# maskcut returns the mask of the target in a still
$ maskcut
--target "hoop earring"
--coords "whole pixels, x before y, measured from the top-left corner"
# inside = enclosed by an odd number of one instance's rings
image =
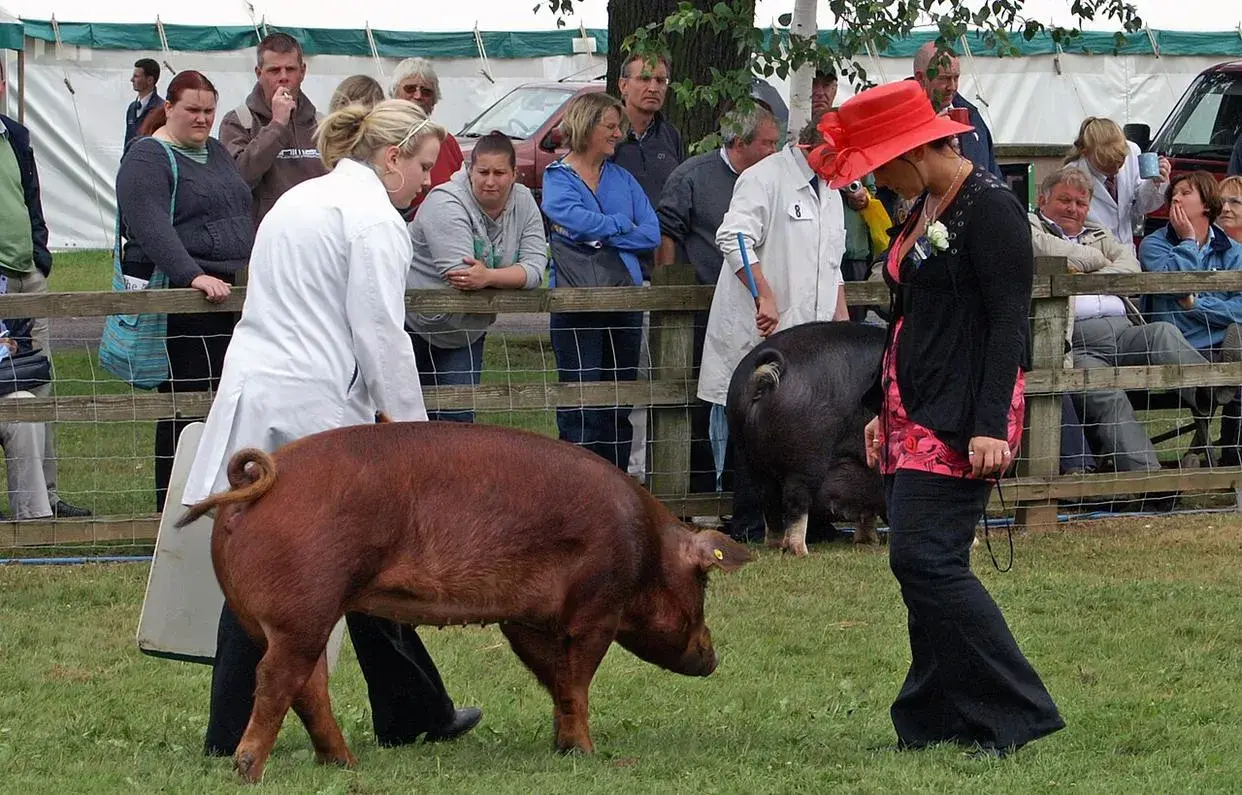
[[[406,181],[404,174],[399,171],[389,173],[397,173],[401,179],[400,185],[395,189],[389,189],[385,186],[386,191],[390,194],[395,194],[400,192],[404,189]]]

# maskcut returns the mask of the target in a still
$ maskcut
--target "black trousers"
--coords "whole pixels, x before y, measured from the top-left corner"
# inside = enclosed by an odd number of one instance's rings
[[[885,479],[890,526],[889,561],[907,607],[912,662],[904,684],[890,711],[900,745],[917,748],[945,741],[1001,749],[1014,749],[1065,726],[1041,679],[1019,649],[996,604],[970,569],[970,550],[976,526],[984,512],[992,485],[988,482],[903,470]]]
[[[234,313],[211,312],[194,314],[170,314],[167,318],[167,336],[166,345],[171,377],[157,388],[159,393],[205,392],[218,388],[226,352],[238,317]],[[163,512],[177,441],[182,430],[197,419],[166,418],[156,422],[154,446],[155,495],[157,512]]]
[[[377,742],[382,746],[394,746],[412,742],[425,732],[443,728],[452,720],[454,708],[433,661],[413,628],[384,619],[358,613],[349,613],[346,617],[349,633],[366,683]],[[203,751],[209,755],[232,756],[242,737],[253,709],[257,666],[264,653],[246,633],[226,604],[221,613],[212,679],[209,721]]]

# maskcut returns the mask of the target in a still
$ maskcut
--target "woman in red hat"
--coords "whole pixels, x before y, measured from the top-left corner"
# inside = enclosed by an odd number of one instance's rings
[[[811,166],[836,189],[873,172],[877,182],[916,202],[889,252],[884,274],[892,292],[891,326],[878,388],[884,406],[865,433],[869,462],[884,473],[890,530],[890,566],[900,584],[907,611],[912,663],[891,713],[900,748],[919,748],[946,741],[968,745],[982,755],[1001,756],[1065,725],[1043,683],[1019,649],[998,608],[969,567],[971,544],[989,499],[992,482],[1009,467],[1019,442],[1024,417],[1023,369],[1027,364],[1028,310],[1033,272],[1033,257],[1026,208],[1005,184],[955,152],[954,137],[973,128],[936,114],[922,89],[910,80],[866,90],[823,118],[819,126],[829,143],[812,153]]]

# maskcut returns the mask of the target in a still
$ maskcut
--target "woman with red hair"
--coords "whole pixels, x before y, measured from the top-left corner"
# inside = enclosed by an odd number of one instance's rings
[[[250,190],[227,151],[211,134],[219,95],[210,80],[198,71],[181,71],[168,85],[166,102],[149,113],[122,161],[116,181],[117,200],[126,240],[121,262],[124,277],[136,287],[145,286],[158,269],[171,287],[189,287],[200,291],[208,302],[217,303],[227,298],[237,272],[247,265],[254,237]],[[168,314],[166,343],[170,378],[158,387],[159,392],[203,392],[217,387],[236,317],[228,312]],[[190,420],[169,419],[157,421],[155,440],[156,510],[163,510],[177,438]]]

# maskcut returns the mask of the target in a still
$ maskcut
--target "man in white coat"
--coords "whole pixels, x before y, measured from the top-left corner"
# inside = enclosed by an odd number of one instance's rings
[[[724,406],[732,373],[743,357],[765,337],[782,329],[817,320],[849,320],[842,284],[841,264],[845,249],[844,210],[840,192],[821,184],[807,162],[804,148],[822,142],[813,122],[800,134],[799,141],[756,164],[740,175],[715,241],[725,257],[709,314],[697,395],[713,406],[712,435],[714,448],[719,452],[728,433],[724,422]],[[739,539],[761,532],[755,495],[751,495],[740,474],[735,481],[733,518],[729,525],[729,533]],[[742,245],[759,297],[752,296],[744,263]],[[757,517],[752,521],[743,521],[742,517]],[[718,472],[724,462],[717,460]]]

